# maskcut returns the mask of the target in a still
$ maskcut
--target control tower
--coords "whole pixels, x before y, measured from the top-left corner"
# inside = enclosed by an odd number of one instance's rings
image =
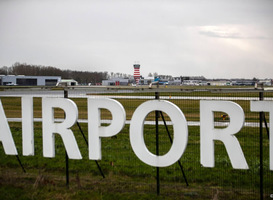
[[[135,64],[133,65],[134,69],[134,77],[136,84],[138,84],[140,79],[140,64]]]

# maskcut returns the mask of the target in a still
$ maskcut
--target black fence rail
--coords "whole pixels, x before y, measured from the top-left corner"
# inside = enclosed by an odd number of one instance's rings
[[[270,112],[256,112],[251,109],[251,101],[273,101],[273,91],[262,89],[223,89],[151,88],[99,88],[65,88],[61,89],[47,88],[42,90],[18,89],[1,91],[0,96],[2,107],[14,140],[18,153],[15,159],[13,155],[6,155],[4,147],[0,146],[0,157],[1,179],[6,180],[5,171],[13,170],[39,177],[43,174],[49,179],[54,181],[58,177],[63,177],[67,187],[77,184],[89,190],[98,190],[102,193],[114,193],[125,194],[129,193],[142,194],[154,194],[172,198],[221,199],[242,199],[246,198],[255,199],[268,199],[273,198],[273,174],[270,168]],[[130,140],[130,128],[132,117],[138,107],[145,102],[155,100],[170,102],[178,107],[183,113],[187,122],[188,134],[187,146],[181,158],[175,163],[167,167],[152,167],[141,161],[134,152]],[[224,143],[215,139],[214,144],[215,167],[204,167],[201,162],[201,128],[200,101],[227,102],[232,102],[241,107],[244,114],[244,125],[235,136],[238,141],[249,169],[234,169]],[[67,98],[76,103],[78,111],[78,120],[71,128],[75,137],[82,156],[80,160],[68,159],[62,139],[59,135],[55,133],[55,158],[43,158],[43,133],[42,98]],[[94,116],[88,117],[88,99],[113,99],[119,102],[125,110],[126,116],[125,126],[119,133],[111,137],[101,138],[101,146],[102,160],[89,160],[88,135],[88,123]],[[143,137],[148,150],[155,155],[162,156],[168,153],[173,144],[174,132],[171,118],[163,110],[155,110],[146,116],[143,128]],[[23,96],[33,98],[34,156],[22,156],[22,105],[21,100]],[[214,111],[213,116],[214,129],[225,130],[231,123],[229,114],[221,111]],[[101,108],[100,113],[100,126],[108,127],[112,120],[111,111]],[[61,108],[54,108],[54,117],[57,123],[62,122],[69,113],[65,113]]]

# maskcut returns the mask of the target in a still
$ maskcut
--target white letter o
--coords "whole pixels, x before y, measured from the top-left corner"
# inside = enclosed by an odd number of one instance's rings
[[[130,140],[132,148],[135,153],[140,160],[149,165],[156,167],[166,167],[171,165],[178,161],[185,151],[188,140],[188,131],[187,122],[183,113],[176,105],[168,101],[162,100],[152,100],[143,103],[136,109],[132,117],[130,127]],[[149,113],[156,110],[165,112],[170,118],[173,124],[173,143],[168,153],[164,154],[166,155],[159,156],[152,154],[147,148],[145,144],[143,132],[145,119]]]

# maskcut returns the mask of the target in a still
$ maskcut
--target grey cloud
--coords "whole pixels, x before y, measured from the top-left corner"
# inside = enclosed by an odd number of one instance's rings
[[[243,35],[239,33],[222,33],[211,31],[199,31],[200,34],[203,35],[210,37],[223,38],[240,39],[256,39],[267,40],[271,40],[273,39],[272,37],[260,36],[249,36]]]
[[[203,35],[210,37],[223,38],[227,38],[240,39],[245,38],[238,33],[223,33],[212,31],[199,31],[200,34]]]
[[[9,66],[16,62],[26,62],[32,64],[51,65],[59,67],[82,70],[103,70],[128,73],[132,73],[132,65],[135,61],[139,61],[141,65],[141,72],[146,75],[150,72],[166,73],[173,75],[184,75],[188,73],[192,75],[212,75],[216,77],[224,73],[223,70],[217,70],[218,66],[225,65],[225,74],[237,72],[234,68],[244,65],[251,65],[247,62],[250,56],[254,63],[262,63],[261,52],[268,58],[268,66],[273,65],[273,61],[271,55],[273,30],[272,25],[273,1],[219,0],[206,1],[196,0],[181,1],[177,0],[117,0],[113,1],[99,0],[49,0],[45,1],[21,0],[8,1],[0,1],[0,66]],[[219,40],[227,38],[235,39],[231,42],[240,42],[245,41],[251,44],[243,48],[255,47],[252,54],[246,53],[242,56],[242,51],[236,46],[219,43]],[[248,70],[243,75],[256,74],[254,66],[252,71]],[[272,70],[273,75],[273,69],[266,68],[265,75],[269,74],[268,69]],[[209,29],[208,26],[214,26],[214,29]],[[245,39],[258,39],[249,41]],[[231,54],[236,51],[236,55]],[[213,55],[217,55],[217,60]]]

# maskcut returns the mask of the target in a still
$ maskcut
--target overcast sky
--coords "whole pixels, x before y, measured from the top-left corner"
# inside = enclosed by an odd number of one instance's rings
[[[47,66],[52,66],[64,69],[91,71],[103,71],[133,74],[133,63],[138,62],[141,66],[140,71],[142,76],[147,76],[148,72],[176,76],[198,76],[202,75],[208,78],[273,78],[273,0],[153,0],[0,0],[0,67],[6,66],[10,67],[16,62]]]

